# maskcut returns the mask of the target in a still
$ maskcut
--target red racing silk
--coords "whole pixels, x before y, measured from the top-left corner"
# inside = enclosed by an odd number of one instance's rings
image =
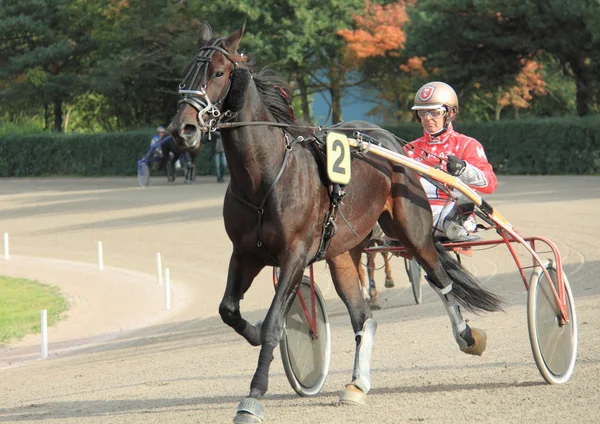
[[[483,146],[476,139],[456,132],[450,122],[447,130],[438,137],[432,137],[425,131],[423,136],[411,142],[409,146],[404,147],[406,153],[410,158],[428,165],[438,167],[446,172],[446,161],[441,161],[449,155],[454,155],[468,164],[464,172],[457,177],[476,190],[486,194],[493,193],[497,187],[497,179],[492,166],[488,161]],[[449,197],[426,180],[420,179],[432,205],[444,204]]]

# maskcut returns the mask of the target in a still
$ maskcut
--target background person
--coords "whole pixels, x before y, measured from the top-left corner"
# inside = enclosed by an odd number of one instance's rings
[[[223,147],[222,138],[220,133],[218,130],[211,133],[211,141],[213,144],[213,155],[214,159],[215,171],[217,178],[217,182],[224,182],[224,173],[227,167],[227,163]]]

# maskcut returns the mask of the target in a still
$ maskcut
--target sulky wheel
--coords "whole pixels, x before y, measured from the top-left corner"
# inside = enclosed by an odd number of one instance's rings
[[[409,280],[412,286],[413,293],[416,304],[422,304],[422,297],[421,274],[421,268],[419,262],[413,258],[409,260],[405,258],[404,261],[407,274]]]
[[[137,173],[139,185],[143,187],[147,187],[149,183],[150,176],[149,173],[149,168],[148,166],[145,162],[141,162],[143,163],[138,164],[138,168]]]
[[[280,345],[281,356],[286,375],[293,389],[301,396],[310,396],[318,394],[322,388],[327,377],[331,356],[331,350],[330,329],[325,302],[316,284],[314,289],[316,308],[316,326],[318,334],[315,338],[298,295],[294,300],[286,317],[284,332]],[[299,289],[305,302],[308,315],[312,317],[312,310],[310,280],[309,276],[304,276]]]
[[[575,364],[577,349],[577,324],[575,306],[570,286],[567,278],[563,271],[563,280],[565,292],[567,309],[569,320],[566,324],[560,322],[560,314],[550,284],[552,284],[558,293],[557,278],[557,271],[553,261],[547,261],[545,266],[553,281],[549,283],[540,266],[536,268],[531,277],[528,295],[528,308],[527,312],[530,341],[536,365],[544,379],[550,384],[560,384],[565,382],[571,377]]]

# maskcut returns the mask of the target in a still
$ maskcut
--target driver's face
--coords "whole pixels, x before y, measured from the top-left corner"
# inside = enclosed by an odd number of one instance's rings
[[[431,134],[435,133],[442,130],[444,125],[444,116],[439,116],[434,118],[431,114],[427,113],[425,117],[421,118],[421,123],[425,131]]]

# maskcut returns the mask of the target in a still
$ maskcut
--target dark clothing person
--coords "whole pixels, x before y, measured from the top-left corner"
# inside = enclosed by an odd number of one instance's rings
[[[210,136],[213,147],[213,155],[214,159],[215,171],[217,178],[217,182],[225,182],[223,177],[227,164],[226,159],[223,147],[222,137],[219,131],[213,131]]]

